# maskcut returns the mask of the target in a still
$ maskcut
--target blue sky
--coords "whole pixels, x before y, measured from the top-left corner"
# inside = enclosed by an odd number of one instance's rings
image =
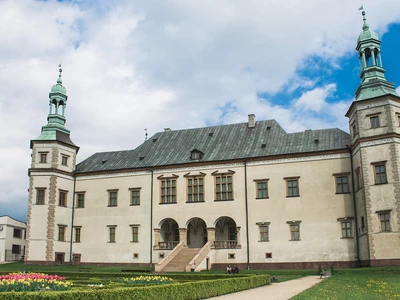
[[[69,96],[66,110],[67,128],[71,130],[71,139],[80,147],[78,162],[96,152],[136,148],[143,140],[146,127],[150,136],[164,128],[179,129],[240,122],[246,122],[248,114],[254,113],[257,120],[276,119],[287,132],[337,127],[348,132],[347,120],[344,116],[353,99],[355,90],[360,82],[356,46],[357,38],[362,29],[362,17],[357,4],[346,0],[313,0],[283,1],[263,0],[144,1],[128,0],[98,1],[67,1],[1,0],[0,8],[0,215],[7,214],[19,220],[25,220],[28,194],[28,180],[27,171],[30,166],[30,153],[29,142],[40,134],[41,126],[45,125],[48,111],[48,94],[58,75],[58,63],[63,63],[63,81]],[[400,31],[400,0],[388,0],[383,3],[369,0],[363,2],[370,28],[378,33],[382,41],[382,56],[387,80],[394,83],[397,90],[400,85],[399,61],[395,55]]]

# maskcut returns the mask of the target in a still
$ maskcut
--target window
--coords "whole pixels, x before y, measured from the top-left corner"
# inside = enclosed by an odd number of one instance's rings
[[[387,232],[391,231],[390,220],[390,211],[386,211],[382,212],[379,212],[379,215],[381,227],[381,231],[383,232]]]
[[[131,194],[131,201],[130,205],[140,205],[140,188],[132,188],[131,190],[130,188]]]
[[[352,236],[352,222],[350,221],[343,221],[341,222],[342,238],[351,238]]]
[[[76,243],[80,243],[81,241],[81,227],[76,227],[74,228],[75,230],[75,241]]]
[[[387,183],[386,171],[385,166],[385,162],[382,162],[378,163],[373,163],[373,164],[375,168],[375,184],[383,184]]]
[[[237,239],[237,228],[233,226],[231,227],[229,227],[229,240],[234,241],[238,240]]]
[[[191,159],[194,160],[199,160],[200,158],[200,153],[198,152],[192,152],[191,155]]]
[[[272,253],[265,253],[265,258],[272,258]]]
[[[187,202],[204,202],[204,178],[202,177],[191,177],[187,179]]]
[[[19,245],[13,244],[12,247],[12,254],[21,254],[21,245]]]
[[[265,224],[263,225],[259,225],[259,229],[260,237],[259,242],[268,242],[269,240],[269,225],[265,225]]]
[[[40,163],[47,163],[47,153],[40,153]]]
[[[355,123],[353,126],[352,124],[352,129],[353,137],[354,137],[358,134],[357,129],[357,127]]]
[[[233,189],[232,176],[230,175],[221,175],[215,177],[216,191],[216,199],[217,201],[224,200],[233,200]]]
[[[116,226],[109,226],[109,243],[115,243],[116,241]]]
[[[13,237],[16,238],[22,238],[22,231],[23,230],[14,228],[13,233]]]
[[[364,216],[361,216],[361,228],[364,229],[365,227],[365,221]]]
[[[301,221],[288,221],[287,223],[289,224],[290,232],[290,237],[291,237],[290,241],[300,241],[300,225]]]
[[[65,206],[66,208],[67,204],[67,191],[59,190],[59,206]]]
[[[336,181],[336,193],[338,194],[349,193],[348,174],[334,174]]]
[[[139,226],[137,225],[131,225],[132,233],[132,242],[138,242],[139,240]]]
[[[44,205],[45,203],[45,190],[47,189],[43,188],[37,188],[36,191],[36,204],[39,205]]]
[[[85,193],[77,193],[77,197],[76,208],[84,208],[85,206]]]
[[[66,235],[66,227],[68,226],[64,225],[58,225],[58,241],[65,241]]]
[[[355,170],[356,184],[356,189],[358,190],[362,188],[361,176],[360,171],[360,167],[359,167]]]
[[[376,128],[380,127],[380,125],[379,116],[371,116],[370,119],[371,128]]]
[[[108,191],[109,195],[109,199],[108,206],[111,207],[116,207],[117,205],[117,200],[118,190],[110,190]]]
[[[68,162],[68,157],[64,155],[62,155],[62,164],[63,166],[67,166]]]
[[[256,184],[257,192],[257,199],[265,199],[269,197],[268,192],[268,179],[263,179],[261,180],[255,180]]]
[[[164,179],[162,180],[161,181],[161,203],[175,203],[177,202],[176,195],[176,179]]]
[[[299,195],[299,177],[296,177],[292,178],[283,178],[286,180],[287,186],[287,197],[298,197]]]

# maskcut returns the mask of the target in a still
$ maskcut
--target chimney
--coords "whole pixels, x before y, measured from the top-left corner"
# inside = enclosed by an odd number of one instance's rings
[[[169,128],[164,128],[164,132],[170,132],[172,130]]]
[[[248,127],[251,128],[255,127],[255,115],[253,114],[249,114],[248,117]]]

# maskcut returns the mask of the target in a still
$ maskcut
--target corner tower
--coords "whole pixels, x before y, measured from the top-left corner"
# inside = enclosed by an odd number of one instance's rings
[[[70,260],[70,240],[73,204],[74,184],[73,172],[76,165],[76,155],[79,148],[70,140],[70,132],[65,126],[66,121],[65,114],[66,105],[68,97],[65,88],[62,84],[62,70],[60,65],[58,78],[56,84],[52,86],[49,96],[49,113],[47,118],[48,124],[42,127],[41,134],[35,139],[31,140],[32,157],[29,172],[30,178],[27,223],[27,241],[25,257],[26,263],[40,263],[44,264],[63,263]]]
[[[377,34],[370,29],[366,21],[365,11],[362,11],[363,21],[362,31],[359,36],[356,47],[360,64],[360,73],[361,83],[355,92],[355,98],[346,115],[349,119],[351,138],[351,155],[353,174],[354,197],[357,219],[357,242],[359,246],[357,258],[362,266],[395,265],[400,265],[400,124],[400,98],[394,89],[394,85],[385,79],[380,46],[381,42]]]

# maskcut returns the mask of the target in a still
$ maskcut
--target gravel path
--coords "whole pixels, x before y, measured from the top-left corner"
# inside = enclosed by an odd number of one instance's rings
[[[319,276],[306,276],[298,279],[287,281],[280,283],[272,283],[268,285],[256,288],[235,293],[233,293],[217,297],[210,298],[208,299],[223,300],[245,300],[249,299],[254,300],[286,300],[296,295],[320,282]]]

